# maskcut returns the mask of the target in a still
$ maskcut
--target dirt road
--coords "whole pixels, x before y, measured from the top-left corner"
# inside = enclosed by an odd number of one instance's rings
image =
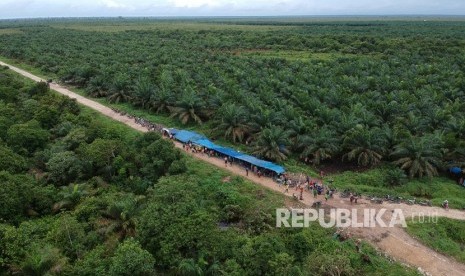
[[[351,228],[350,231],[356,236],[364,239],[386,253],[394,259],[407,264],[413,267],[419,268],[426,273],[433,275],[465,275],[465,265],[458,262],[449,257],[442,255],[423,245],[406,233],[403,228],[399,227],[388,228],[376,227],[362,227],[360,228]],[[333,208],[355,208],[361,214],[365,208],[373,208],[377,210],[384,208],[388,210],[383,217],[388,222],[391,215],[391,211],[397,208],[402,209],[406,218],[422,213],[427,214],[432,214],[457,219],[465,220],[465,213],[458,210],[451,210],[447,211],[436,207],[427,207],[415,205],[397,204],[372,204],[368,201],[362,200],[356,205],[350,205],[347,199],[340,199],[340,198],[330,199],[326,204],[323,197],[319,196],[315,199],[307,192],[305,192],[303,203],[310,206],[316,201],[323,201],[323,204]],[[80,103],[97,111],[115,120],[123,123],[139,131],[147,132],[147,129],[134,122],[135,121],[119,114],[108,107],[79,95],[55,83],[51,83],[50,88],[62,94],[75,99]],[[244,169],[238,166],[229,166],[225,167],[223,160],[189,152],[189,154],[199,159],[235,174],[242,176],[254,182],[277,192],[284,193],[284,189],[271,179],[263,177],[260,178],[251,173],[246,177]],[[0,61],[0,65],[8,66],[12,70],[35,81],[44,81],[44,80],[30,73]],[[293,192],[297,194],[299,193],[292,188],[287,195],[291,196]],[[181,143],[175,143],[175,146],[182,149]]]

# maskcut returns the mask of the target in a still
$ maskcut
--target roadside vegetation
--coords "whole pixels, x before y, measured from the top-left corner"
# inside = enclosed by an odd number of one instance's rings
[[[460,262],[465,263],[465,222],[447,218],[437,218],[434,221],[427,217],[423,223],[419,222],[417,217],[417,220],[407,222],[408,227],[407,230],[411,235],[418,239],[427,246],[432,248],[438,252],[452,257]]]
[[[7,68],[0,68],[0,274],[45,275],[146,275],[165,274],[188,275],[386,275],[416,275],[415,270],[409,269],[387,259],[366,244],[361,245],[363,254],[356,251],[354,242],[350,239],[344,242],[333,239],[334,229],[325,229],[315,224],[305,229],[274,228],[275,208],[289,205],[284,197],[237,177],[232,177],[221,171],[184,155],[169,142],[153,132],[142,134],[78,105],[72,100],[49,91],[46,83],[30,83],[13,74]]]

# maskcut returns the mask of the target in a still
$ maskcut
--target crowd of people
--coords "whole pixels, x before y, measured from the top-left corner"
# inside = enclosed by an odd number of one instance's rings
[[[196,145],[189,141],[188,143],[183,143],[182,148],[188,152],[196,153],[200,153],[208,156],[209,157],[217,156],[216,152],[207,148],[202,146]],[[173,138],[171,134],[169,138]]]
[[[293,192],[293,197],[299,200],[303,200],[304,190],[308,191],[313,197],[313,198],[317,199],[319,195],[324,195],[325,201],[333,197],[336,191],[336,189],[324,184],[321,180],[317,179],[313,179],[308,176],[306,176],[304,181],[301,180],[301,176],[298,177],[292,176],[286,173],[281,175],[276,181],[277,181],[279,187],[284,186],[284,193],[289,193],[290,188],[295,188],[295,191],[297,191],[297,195]]]

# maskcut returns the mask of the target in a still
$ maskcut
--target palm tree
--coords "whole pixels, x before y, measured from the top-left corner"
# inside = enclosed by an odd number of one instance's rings
[[[109,101],[114,103],[118,103],[121,101],[126,101],[130,99],[131,98],[129,92],[129,78],[127,75],[123,74],[118,74],[120,75],[116,76],[112,83],[110,87],[110,91],[108,93],[108,99]]]
[[[386,138],[382,132],[380,128],[374,128],[370,130],[365,127],[358,125],[357,127],[350,131],[348,135],[343,142],[343,146],[350,151],[343,155],[343,159],[347,158],[350,161],[356,159],[358,164],[362,166],[370,166],[372,167],[380,163],[386,148],[387,142]]]
[[[441,163],[441,159],[443,155],[441,148],[442,142],[438,135],[430,135],[419,137],[411,136],[410,138],[394,147],[394,150],[391,156],[397,159],[393,163],[408,173],[409,178],[412,178],[416,176],[421,177],[426,176],[431,177],[438,174],[437,168]]]
[[[211,265],[208,268],[205,274],[208,275],[218,275],[223,274],[221,270],[221,266],[219,262],[215,259]]]
[[[420,135],[431,129],[431,128],[428,121],[425,116],[423,116],[420,114],[416,114],[412,111],[410,111],[403,117],[399,117],[398,120],[400,123],[404,125],[406,129],[407,129],[412,133],[416,135]]]
[[[389,102],[383,101],[379,100],[381,101],[376,102],[374,110],[375,114],[379,116],[383,121],[384,122],[390,122],[395,116],[399,111],[399,104],[395,101],[394,100]]]
[[[388,170],[386,174],[385,181],[388,185],[393,186],[398,186],[404,183],[407,179],[407,177],[402,169],[396,167],[396,168]]]
[[[70,185],[62,187],[61,186],[61,190],[59,194],[62,196],[62,200],[53,205],[53,209],[55,212],[60,210],[63,209],[70,209],[77,205],[78,204],[82,197],[86,196],[88,193],[84,185],[80,184],[70,184]]]
[[[171,113],[171,117],[177,117],[183,124],[187,124],[189,122],[195,122],[202,125],[202,120],[203,112],[205,108],[205,102],[201,98],[196,95],[192,89],[182,94],[181,99],[176,102],[174,107],[168,107]]]
[[[357,123],[369,126],[379,126],[380,124],[380,120],[378,116],[377,116],[367,109],[366,105],[365,105],[361,103],[357,103],[350,106],[350,114],[352,114],[357,119]]]
[[[136,201],[131,198],[125,198],[124,200],[115,202],[109,205],[106,210],[103,214],[104,219],[101,220],[100,223],[105,225],[104,231],[107,233],[117,233],[120,239],[123,239],[129,236],[134,236],[136,227],[134,217],[136,210]]]
[[[273,125],[277,125],[279,119],[277,114],[271,110],[261,107],[257,107],[249,113],[253,114],[252,115],[250,119],[249,128],[250,126],[251,133],[258,134],[263,130],[266,128],[268,128]]]
[[[134,104],[143,108],[145,108],[149,103],[151,99],[155,93],[155,88],[153,84],[146,78],[144,78],[140,77],[136,82],[133,87],[134,93]]]
[[[314,165],[319,165],[321,161],[332,158],[339,151],[340,147],[340,141],[337,137],[337,134],[333,131],[326,128],[319,129],[321,130],[313,132],[309,135],[300,137],[297,143],[297,147],[301,150],[301,157],[306,158],[310,157]]]
[[[333,125],[335,130],[336,129],[337,129],[339,133],[345,133],[349,131],[358,125],[360,121],[355,115],[355,114],[348,112],[350,113],[342,113],[339,120],[337,120],[333,121],[331,125]]]
[[[169,111],[169,107],[173,105],[174,101],[173,96],[174,96],[169,90],[163,89],[161,89],[151,97],[149,105],[153,111],[154,110],[157,113],[162,113],[167,112]]]
[[[299,141],[304,137],[306,137],[310,130],[311,129],[315,128],[316,126],[313,122],[308,120],[304,120],[302,116],[298,116],[291,120],[290,121],[286,128],[289,129],[289,137],[292,143],[293,147],[293,149],[297,149],[299,146]]]
[[[454,150],[450,152],[448,157],[452,159],[453,160],[452,165],[461,167],[464,166],[465,166],[465,142],[462,142],[457,145]]]
[[[271,160],[277,161],[281,161],[287,159],[286,154],[288,154],[288,150],[284,147],[288,145],[288,139],[289,135],[286,131],[279,127],[273,127],[269,128],[265,128],[259,135],[257,139],[254,143],[254,151],[253,153]]]
[[[198,276],[203,275],[203,271],[200,266],[196,263],[194,259],[184,259],[179,263],[178,268],[178,272],[180,275],[187,276]]]
[[[465,117],[463,116],[455,116],[457,117],[450,118],[446,124],[445,128],[450,132],[454,133],[458,138],[463,139],[465,138]]]
[[[219,115],[221,120],[216,128],[216,130],[224,132],[224,138],[231,138],[233,142],[242,142],[244,137],[248,134],[250,129],[247,123],[247,112],[243,106],[238,106],[231,104],[223,107],[220,111]]]
[[[94,97],[103,97],[107,96],[108,92],[107,85],[109,81],[109,76],[103,74],[92,78],[90,80],[86,90],[89,96]]]
[[[21,270],[22,274],[27,275],[50,275],[61,274],[64,268],[68,262],[68,259],[62,255],[59,249],[53,247],[48,244],[44,246],[34,246],[33,250],[27,253],[27,255],[25,259],[21,265]]]

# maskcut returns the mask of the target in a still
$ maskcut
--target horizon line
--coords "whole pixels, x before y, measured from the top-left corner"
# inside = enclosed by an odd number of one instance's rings
[[[145,19],[170,19],[188,18],[192,19],[199,18],[287,18],[291,17],[295,18],[302,17],[315,18],[360,17],[437,17],[461,17],[465,18],[465,14],[326,14],[322,15],[155,15],[151,16],[143,15],[120,15],[104,16],[106,15],[98,16],[52,16],[20,17],[0,18],[0,20],[17,20],[40,19],[90,19],[94,18],[115,19],[125,19],[123,18],[134,19],[138,18]]]

